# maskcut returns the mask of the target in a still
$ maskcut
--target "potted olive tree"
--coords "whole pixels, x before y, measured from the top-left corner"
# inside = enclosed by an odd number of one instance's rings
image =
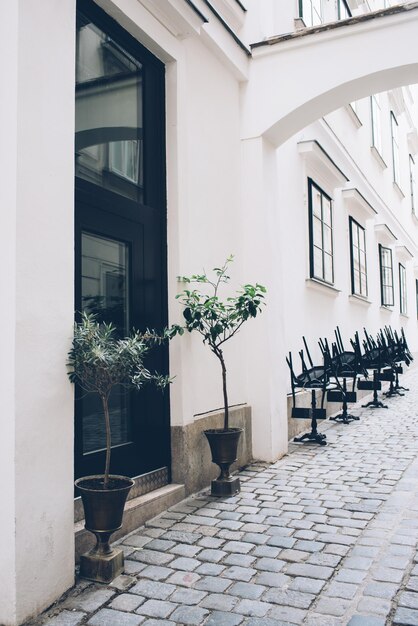
[[[219,477],[212,482],[212,495],[222,496],[237,493],[240,488],[239,479],[230,475],[230,466],[236,461],[238,444],[243,429],[229,427],[229,409],[227,387],[227,370],[223,351],[225,343],[236,335],[247,320],[254,318],[261,312],[266,288],[259,284],[246,284],[233,295],[222,300],[219,294],[221,287],[231,279],[227,274],[229,264],[234,260],[231,255],[220,268],[213,268],[214,278],[209,278],[206,273],[189,277],[179,277],[180,281],[190,284],[197,283],[203,290],[188,288],[176,296],[184,307],[183,314],[185,327],[176,326],[174,331],[182,334],[185,328],[188,332],[196,331],[202,336],[203,341],[217,358],[221,367],[224,410],[224,423],[222,429],[213,429],[204,431],[210,446],[213,462],[219,466],[221,471]]]
[[[144,360],[150,349],[156,344],[161,342],[167,335],[166,331],[161,336],[152,331],[141,332],[133,331],[129,337],[117,338],[116,327],[111,323],[99,323],[93,314],[82,313],[80,323],[75,323],[72,345],[68,355],[68,374],[71,382],[76,383],[86,392],[97,394],[101,401],[106,431],[106,460],[103,474],[80,478],[75,483],[81,494],[85,515],[85,528],[95,534],[97,541],[96,546],[88,553],[81,557],[80,566],[80,574],[84,577],[101,582],[109,582],[123,571],[123,550],[111,548],[109,544],[110,535],[121,527],[125,501],[134,482],[131,478],[110,474],[111,446],[111,431],[109,409],[109,399],[112,389],[119,384],[126,388],[139,390],[146,382],[153,382],[160,387],[165,387],[169,381],[168,377],[152,373],[144,366]]]

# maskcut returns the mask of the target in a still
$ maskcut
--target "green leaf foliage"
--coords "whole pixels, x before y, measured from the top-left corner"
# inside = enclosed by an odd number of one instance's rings
[[[209,277],[206,273],[193,275],[189,277],[180,276],[178,280],[185,283],[189,286],[180,293],[176,297],[183,306],[184,326],[174,325],[170,330],[171,336],[178,334],[183,334],[184,330],[191,332],[196,331],[202,336],[203,340],[220,361],[222,373],[224,404],[224,429],[227,430],[229,426],[228,417],[228,401],[226,383],[226,368],[222,348],[224,343],[231,339],[240,329],[245,322],[261,313],[263,307],[266,288],[258,283],[254,285],[246,284],[232,296],[222,300],[219,295],[220,287],[229,282],[230,278],[227,272],[230,264],[233,260],[233,256],[229,256],[222,267],[213,268],[214,278]],[[200,285],[194,289],[191,288],[193,283]]]
[[[148,330],[141,332],[133,330],[129,337],[117,338],[116,328],[110,323],[101,323],[97,322],[94,315],[82,313],[80,322],[74,324],[74,334],[71,348],[68,355],[68,375],[71,382],[79,384],[85,391],[96,393],[102,398],[108,398],[113,387],[120,384],[127,388],[139,390],[145,383],[152,382],[160,387],[164,387],[170,382],[169,378],[149,371],[144,364],[144,360],[152,347],[170,337],[170,331],[166,330],[160,335],[154,331]]]

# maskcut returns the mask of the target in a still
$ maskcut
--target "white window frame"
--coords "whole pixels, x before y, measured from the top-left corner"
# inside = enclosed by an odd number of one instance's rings
[[[322,0],[299,0],[299,15],[307,27],[317,26],[323,23],[323,11]]]
[[[370,96],[371,116],[371,135],[372,147],[376,149],[376,150],[383,159],[382,127],[381,120],[381,101],[380,94],[374,94]]]
[[[399,288],[400,310],[400,314],[407,316],[407,294],[406,271],[406,267],[401,263],[399,263]]]
[[[397,119],[395,113],[390,110],[391,130],[392,158],[393,178],[393,182],[397,184],[400,188],[400,159],[399,136],[399,127]]]

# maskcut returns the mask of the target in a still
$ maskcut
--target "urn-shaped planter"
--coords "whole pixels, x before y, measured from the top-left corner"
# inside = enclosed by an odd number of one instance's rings
[[[87,476],[76,480],[75,484],[80,492],[83,504],[85,516],[85,528],[96,536],[96,545],[87,553],[80,557],[80,575],[85,578],[99,582],[108,583],[123,572],[124,562],[123,549],[111,547],[109,542],[112,534],[121,528],[125,503],[130,490],[134,483],[131,478],[110,474],[108,487],[104,489],[104,481],[102,475]]]
[[[228,430],[220,429],[214,429],[203,431],[207,438],[211,451],[212,457],[212,461],[220,467],[220,474],[217,479],[211,481],[211,495],[216,496],[230,496],[240,492],[240,482],[238,476],[230,476],[230,467],[237,459],[237,452],[240,437],[243,431],[241,428],[229,428]]]

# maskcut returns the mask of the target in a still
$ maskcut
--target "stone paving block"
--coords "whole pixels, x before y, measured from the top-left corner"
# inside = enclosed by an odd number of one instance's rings
[[[288,624],[292,624],[301,625],[308,612],[298,608],[287,606],[275,606],[270,610],[268,617],[273,619],[271,626],[287,626]],[[263,618],[258,618],[260,622],[256,623],[252,620],[247,622],[246,626],[261,626],[270,626],[269,620],[265,617]]]
[[[230,596],[226,594],[221,594],[214,593],[207,595],[201,603],[202,608],[224,611],[231,611],[238,602],[238,598]]]
[[[416,576],[412,576],[411,578],[410,576],[406,583],[406,589],[410,591],[418,592],[418,577]]]
[[[165,600],[176,590],[175,585],[171,584],[149,580],[140,580],[135,586],[130,589],[130,593],[136,594],[148,598],[156,599]]]
[[[159,600],[149,599],[136,610],[136,613],[149,617],[160,618],[167,618],[173,611],[178,605],[171,602]]]
[[[261,572],[255,577],[255,583],[268,587],[281,588],[287,587],[292,580],[289,576],[281,573]]]
[[[165,582],[175,585],[188,587],[192,587],[196,582],[200,580],[201,576],[195,572],[191,572],[177,571],[168,578]]]
[[[140,548],[153,541],[152,537],[134,534],[133,534],[124,539],[123,544]]]
[[[108,607],[117,610],[129,612],[133,611],[141,605],[145,600],[145,598],[140,596],[128,593],[124,593],[117,596]]]
[[[214,611],[209,617],[204,626],[237,626],[243,622],[243,617],[240,615],[231,614],[226,612],[218,611]]]
[[[142,570],[141,575],[143,577],[148,578],[159,581],[165,580],[174,573],[174,570],[163,566],[147,566]]]
[[[403,607],[398,607],[395,613],[393,620],[393,626],[418,626],[418,611],[410,609]]]
[[[349,552],[350,548],[351,547],[339,544],[329,544],[324,548],[324,552],[330,554],[338,555],[340,556],[344,556]]]
[[[110,600],[116,593],[114,590],[106,589],[97,589],[93,590],[87,590],[78,596],[68,598],[64,603],[64,608],[70,608],[87,612],[91,612],[95,611]]]
[[[200,579],[194,586],[195,589],[216,593],[222,593],[230,586],[232,581],[226,578],[220,578],[209,576]]]
[[[223,550],[234,553],[242,554],[246,554],[252,550],[255,546],[254,544],[240,541],[229,541],[223,545]]]
[[[338,617],[343,616],[346,612],[349,606],[349,601],[340,598],[328,597],[320,597],[314,609],[319,613],[326,615]]]
[[[365,557],[348,557],[344,562],[344,567],[349,569],[364,570],[369,570],[373,563],[373,559]]]
[[[358,604],[357,609],[360,613],[365,615],[374,614],[387,616],[391,610],[391,601],[380,598],[376,598],[369,596],[365,596],[360,600]]]
[[[263,600],[275,604],[304,609],[308,609],[316,598],[315,595],[299,591],[285,590],[269,589],[263,597]]]
[[[385,582],[400,583],[402,580],[404,574],[403,570],[396,569],[392,568],[387,568],[381,567],[372,572],[372,578],[375,580]]]
[[[398,601],[399,606],[406,607],[411,609],[418,610],[418,593],[404,591],[400,595]]]
[[[199,554],[199,560],[206,561],[214,563],[218,563],[220,561],[226,556],[227,552],[222,550],[212,549],[203,549]]]
[[[201,545],[179,544],[175,544],[173,548],[168,551],[174,555],[192,558],[196,556],[202,549]]]
[[[294,562],[304,562],[311,554],[298,549],[285,549],[280,552],[280,559],[287,561]]]
[[[194,532],[181,531],[177,530],[172,530],[165,532],[162,536],[162,538],[176,542],[188,544],[192,544],[196,542],[200,539],[200,535]]]
[[[325,592],[327,596],[348,599],[353,599],[359,588],[358,585],[344,582],[332,581]]]
[[[198,574],[202,576],[217,576],[221,574],[225,569],[225,565],[219,565],[214,563],[204,562],[195,570],[195,574]]]
[[[170,598],[170,602],[181,604],[193,605],[198,604],[207,596],[207,592],[200,591],[193,589],[185,588],[181,588],[176,590]]]
[[[234,520],[220,520],[217,525],[218,528],[230,530],[234,531],[238,530],[243,526],[243,522],[239,522]]]
[[[311,553],[305,563],[314,565],[331,567],[336,568],[339,563],[341,562],[342,558],[341,556],[327,553],[323,552],[318,552],[314,553]]]
[[[372,616],[365,614],[359,614],[353,616],[348,623],[348,626],[385,626],[386,620],[378,617]]]
[[[307,552],[318,552],[322,550],[325,546],[325,543],[324,543],[317,541],[298,540],[295,544],[294,547],[295,550],[299,550]]]
[[[124,565],[124,570],[125,574],[132,575],[136,574],[140,572],[147,567],[147,564],[132,560],[125,560]]]
[[[251,567],[256,559],[253,555],[247,555],[236,553],[229,553],[227,557],[223,561],[223,565],[235,565],[245,567]]]
[[[290,590],[313,594],[319,594],[321,590],[325,585],[325,581],[321,580],[311,579],[313,578],[295,577],[292,581],[289,586]]]
[[[329,567],[311,565],[303,563],[293,563],[286,568],[286,573],[292,576],[299,576],[311,578],[327,580],[333,575],[333,569]]]
[[[393,584],[389,583],[377,582],[372,582],[367,585],[364,590],[364,595],[369,595],[374,597],[378,597],[386,599],[392,599],[396,595],[397,591],[397,586]]]
[[[296,540],[292,538],[288,537],[284,537],[279,535],[273,535],[268,539],[267,544],[270,546],[272,546],[284,548],[292,548],[296,542]]]
[[[236,596],[243,599],[258,599],[263,593],[267,589],[264,586],[252,583],[242,582],[237,582],[232,585],[228,590],[228,594]]]
[[[169,551],[170,549],[171,548],[175,546],[175,542],[163,539],[153,539],[152,541],[147,544],[147,549],[155,550],[160,551]]]
[[[224,540],[214,537],[204,537],[198,541],[198,546],[205,548],[216,549],[221,548],[219,547],[223,545],[224,541]],[[191,555],[186,555],[189,556]]]
[[[232,566],[227,568],[223,571],[222,576],[235,580],[243,581],[248,583],[251,579],[257,572],[255,569],[246,567],[236,566]]]
[[[272,608],[272,605],[268,603],[255,600],[244,599],[239,602],[234,608],[234,612],[243,615],[251,617],[262,617],[266,615],[268,611]]]
[[[102,609],[87,621],[88,626],[138,626],[143,623],[144,617],[139,615],[107,609]]]
[[[254,563],[254,567],[258,570],[262,570],[272,572],[280,572],[286,564],[285,561],[279,559],[275,559],[264,557],[259,559]]]
[[[87,614],[79,611],[70,611],[64,610],[58,615],[47,620],[48,621],[43,622],[44,626],[78,626]]]
[[[174,559],[174,555],[153,550],[149,550],[147,548],[138,550],[131,554],[129,558],[151,565],[165,565]]]
[[[209,613],[208,611],[199,607],[180,606],[170,616],[171,620],[177,623],[193,626],[201,626],[204,622]]]
[[[174,569],[190,572],[200,565],[200,563],[197,559],[185,557],[180,557],[170,562],[170,566]]]

